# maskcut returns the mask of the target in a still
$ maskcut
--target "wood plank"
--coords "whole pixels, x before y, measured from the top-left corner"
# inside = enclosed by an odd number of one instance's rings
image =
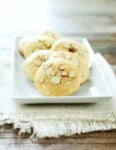
[[[60,144],[62,143],[69,144],[73,143],[78,144],[85,144],[89,143],[94,144],[116,144],[116,130],[111,131],[101,132],[87,133],[78,135],[74,135],[70,137],[51,138],[40,139],[32,141],[29,139],[30,135],[25,133],[26,134],[18,135],[18,131],[20,130],[14,130],[12,129],[12,125],[5,125],[1,127],[5,130],[2,130],[2,132],[0,132],[0,145],[9,144],[19,144],[19,143],[23,144],[27,144],[33,142],[37,144]],[[11,129],[10,132],[6,132],[6,129]]]
[[[116,144],[78,144],[72,143],[74,144],[14,144],[16,145],[11,144],[5,145],[1,145],[1,149],[4,150],[79,150],[77,149],[82,150],[116,150]]]
[[[110,138],[100,137],[102,138],[98,137],[100,138],[92,137],[93,138],[85,137],[77,137],[73,138],[73,137],[68,138],[66,137],[64,138],[60,137],[62,138],[52,139],[34,140],[34,143],[39,144],[64,144],[62,143],[67,144],[74,144],[72,143],[79,144],[86,144],[90,142],[92,144],[116,144],[116,137],[111,138],[110,136]],[[28,138],[16,137],[14,138],[4,138],[0,139],[0,145],[5,144],[18,144],[22,143],[23,144],[27,144],[31,142],[31,141],[33,141]]]
[[[112,130],[114,131],[108,131],[98,132],[81,134],[77,135],[79,134],[70,136],[73,138],[79,138],[77,137],[84,138],[84,137],[93,138],[95,136],[97,138],[102,137],[106,137],[107,135],[107,138],[116,138],[116,130]],[[0,139],[5,138],[13,138],[17,137],[26,138],[30,137],[30,134],[26,133],[24,133],[20,135],[18,134],[18,130],[14,130],[12,129],[8,131],[10,132],[6,132],[6,129],[5,129],[1,132],[0,130]]]

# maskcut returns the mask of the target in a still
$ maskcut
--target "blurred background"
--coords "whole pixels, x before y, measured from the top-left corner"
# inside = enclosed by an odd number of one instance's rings
[[[11,42],[11,37],[13,36],[31,34],[36,34],[40,32],[38,31],[48,28],[57,31],[64,35],[66,35],[72,37],[78,37],[76,36],[86,37],[91,43],[95,51],[99,51],[103,53],[106,52],[111,52],[115,54],[116,50],[116,1],[114,0],[0,0],[0,38],[3,41],[0,40],[0,46],[9,45]],[[116,57],[112,57],[111,63],[112,61],[114,62]],[[104,55],[108,55],[105,57],[111,57],[107,54]]]

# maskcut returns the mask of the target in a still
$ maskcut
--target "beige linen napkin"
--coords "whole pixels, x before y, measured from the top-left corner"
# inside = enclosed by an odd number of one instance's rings
[[[109,100],[103,102],[91,104],[76,104],[54,105],[56,104],[48,105],[22,105],[18,104],[11,99],[11,68],[9,52],[1,52],[0,55],[0,124],[11,123],[13,123],[15,129],[16,128],[20,128],[20,132],[27,132],[31,133],[31,128],[33,128],[32,138],[33,137],[37,137],[41,138],[46,137],[58,137],[63,135],[68,136],[75,134],[77,134],[94,131],[116,129],[116,81],[115,76],[107,62],[104,59],[100,54],[96,54],[96,57],[103,71],[112,91],[113,95],[113,97]]]

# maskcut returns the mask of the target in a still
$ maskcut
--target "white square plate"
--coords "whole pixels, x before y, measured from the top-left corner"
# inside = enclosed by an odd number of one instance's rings
[[[91,47],[87,40],[82,38],[77,38],[77,40],[84,44],[87,48],[89,51],[91,58],[90,64],[89,64],[91,67],[91,72],[89,81],[82,85],[78,92],[77,92],[71,96],[52,96],[54,97],[49,96],[49,97],[41,95],[36,89],[32,81],[28,80],[23,70],[23,65],[24,59],[19,52],[17,46],[20,39],[21,38],[16,38],[15,41],[13,49],[12,67],[13,75],[13,89],[12,98],[17,102],[25,104],[34,103],[90,103],[101,102],[101,101],[109,99],[112,95],[109,87],[102,72],[98,63],[97,64],[97,59],[96,59]]]

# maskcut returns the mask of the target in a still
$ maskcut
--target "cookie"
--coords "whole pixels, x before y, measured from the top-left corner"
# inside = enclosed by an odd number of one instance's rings
[[[56,51],[54,52],[59,51],[67,51],[73,53],[78,53],[80,61],[82,61],[83,64],[89,65],[89,55],[88,51],[83,45],[76,41],[68,39],[61,39],[57,41],[56,41],[52,47],[51,46],[51,50]]]
[[[90,68],[88,68],[88,66],[84,64],[80,64],[80,83],[81,85],[85,83],[85,82],[89,80],[90,74]]]
[[[44,95],[49,96],[62,96],[71,95],[79,89],[80,85],[80,74],[79,67],[77,70],[77,67],[71,62],[67,60],[60,58],[53,58],[55,59],[50,59],[41,65],[39,69],[37,70],[34,81],[35,83],[35,85],[38,91]]]
[[[71,61],[75,66],[79,67],[80,64],[79,59],[78,53],[71,53],[67,51],[59,51],[57,52],[56,52],[52,54],[51,53],[50,59],[55,58],[61,58]]]
[[[50,56],[53,52],[52,51],[40,50],[38,51],[36,51],[29,56],[24,62],[23,68],[25,73],[29,79],[33,81],[35,76],[35,74],[37,70],[44,62],[48,60]]]
[[[36,37],[26,41],[26,40],[22,42],[23,41],[20,42],[18,47],[20,52],[21,52],[22,55],[26,58],[34,52],[38,50],[43,50],[41,49],[48,50],[49,50],[54,43],[56,41],[52,38],[43,36],[38,36],[40,37]]]
[[[56,52],[52,54],[51,53],[50,59],[55,58],[61,58],[71,61],[77,68],[77,70],[79,66],[80,70],[80,83],[83,84],[84,83],[89,79],[90,71],[87,65],[85,64],[83,64],[82,60],[81,63],[79,57],[78,53],[71,53],[67,51],[59,51],[57,52]]]
[[[55,40],[61,39],[63,36],[56,32],[49,30],[44,31],[40,32],[40,35],[43,36],[49,37],[54,39]]]

